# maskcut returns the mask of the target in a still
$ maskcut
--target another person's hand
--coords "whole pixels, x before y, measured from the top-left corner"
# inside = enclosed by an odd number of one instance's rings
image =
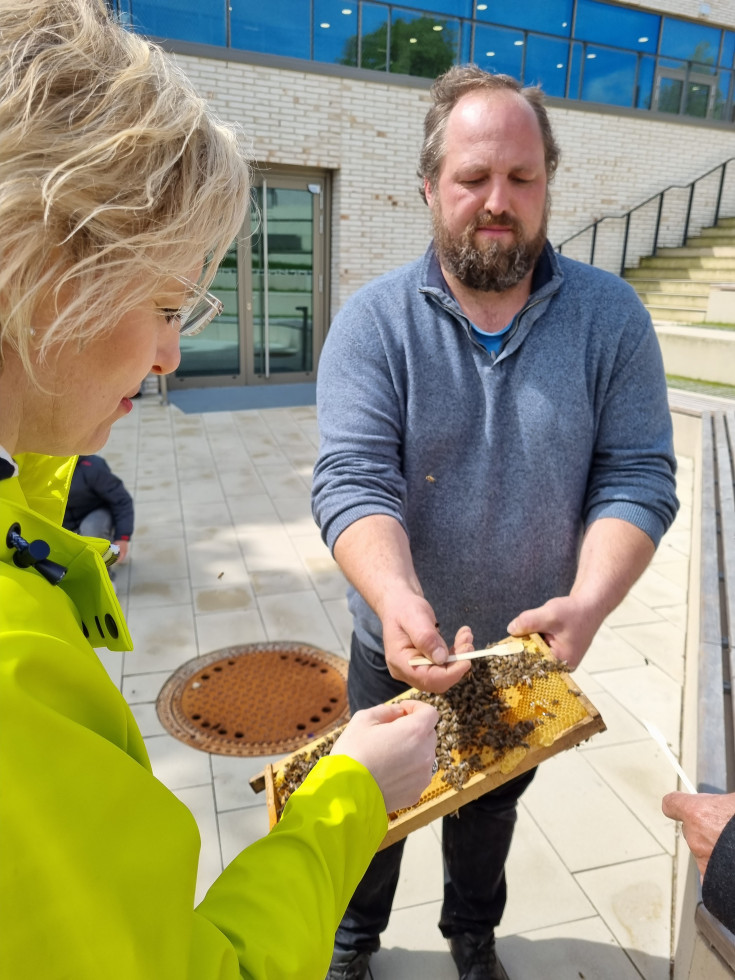
[[[664,815],[682,823],[682,833],[696,861],[700,874],[703,878],[715,844],[725,826],[735,814],[735,794],[716,794],[673,792],[666,795],[661,802]]]
[[[393,597],[390,604],[385,606],[382,612],[383,638],[387,666],[393,677],[421,690],[434,693],[443,693],[465,675],[470,668],[470,662],[460,662],[446,665],[449,650],[440,633],[433,609],[424,598],[411,592],[406,592],[400,597]],[[417,656],[427,657],[439,666],[411,666],[409,660]],[[470,632],[470,643],[468,649],[472,649]]]
[[[388,813],[415,804],[431,779],[436,752],[436,738],[435,727],[440,717],[435,708],[423,702],[406,699],[395,703],[380,705],[356,712],[334,745],[330,754],[344,754],[363,764],[371,773],[381,790]]]
[[[524,611],[515,617],[507,627],[510,635],[521,636],[534,632],[542,635],[554,656],[559,660],[564,660],[572,671],[578,666],[589,647],[600,625],[598,618],[583,602],[572,596],[553,598],[540,607]]]
[[[113,542],[119,549],[119,556],[117,562],[117,564],[121,563],[125,561],[127,557],[129,549],[129,540],[117,540]]]

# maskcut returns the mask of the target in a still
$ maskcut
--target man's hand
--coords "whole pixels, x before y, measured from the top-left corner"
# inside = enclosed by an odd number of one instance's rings
[[[735,794],[692,794],[680,792],[672,792],[663,797],[662,808],[664,815],[682,823],[682,833],[696,861],[700,874],[703,878],[715,844],[725,826],[735,814]]]
[[[467,673],[471,665],[466,661],[446,665],[449,650],[439,631],[434,612],[429,603],[422,597],[410,592],[406,592],[383,607],[383,638],[387,665],[392,676],[420,690],[442,694]],[[455,642],[455,648],[464,651],[473,649],[471,632],[467,626],[459,630]],[[431,659],[437,666],[411,666],[408,661],[419,654]]]
[[[521,636],[534,632],[541,634],[555,658],[566,661],[571,671],[578,666],[592,641],[600,625],[597,616],[582,603],[571,596],[551,599],[542,606],[520,613],[507,627],[510,635]]]
[[[508,633],[519,636],[533,631],[543,635],[556,659],[565,660],[572,670],[578,666],[604,619],[622,600],[651,560],[655,549],[650,537],[637,527],[619,518],[599,518],[588,527],[581,546],[577,574],[569,596],[553,598],[540,607],[520,613],[508,626]]]

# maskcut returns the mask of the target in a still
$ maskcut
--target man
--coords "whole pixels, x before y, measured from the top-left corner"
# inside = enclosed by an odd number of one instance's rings
[[[735,932],[735,842],[735,794],[717,794],[672,792],[663,797],[662,808],[665,815],[682,823],[682,833],[696,861],[702,881],[702,898],[705,908],[731,931]]]
[[[74,471],[63,526],[67,529],[86,536],[108,539],[120,549],[118,561],[122,562],[126,559],[134,526],[134,507],[132,498],[120,478],[113,474],[105,460],[97,455],[80,455]]]
[[[330,330],[319,367],[318,402],[321,448],[314,474],[312,511],[349,582],[354,629],[348,687],[352,709],[387,699],[409,686],[442,693],[468,670],[467,662],[448,665],[445,639],[467,623],[481,646],[510,633],[543,632],[554,654],[576,668],[606,615],[620,602],[648,563],[677,510],[671,428],[661,356],[649,317],[627,284],[611,275],[557,255],[547,242],[548,188],[560,156],[538,89],[522,89],[513,79],[468,66],[454,68],[434,83],[419,171],[435,237],[423,258],[366,286],[346,303]],[[506,900],[504,866],[512,836],[518,798],[534,776],[528,772],[444,819],[445,892],[440,924],[462,978],[505,978],[493,941]],[[388,920],[401,860],[401,843],[378,854],[359,886],[337,932],[329,978],[361,978]],[[411,668],[408,660],[420,651],[435,665]]]

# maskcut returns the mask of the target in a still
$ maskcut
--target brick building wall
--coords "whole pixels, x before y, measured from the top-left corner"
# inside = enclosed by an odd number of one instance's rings
[[[180,54],[174,56],[199,90],[227,120],[242,125],[252,157],[257,163],[322,168],[332,173],[331,284],[330,319],[350,294],[370,279],[423,253],[429,238],[429,213],[419,196],[416,169],[423,119],[429,103],[428,82],[421,79],[391,83],[319,72],[319,65],[311,64],[303,70]],[[686,183],[735,154],[735,129],[690,121],[619,112],[612,107],[580,106],[552,99],[549,111],[563,157],[552,191],[551,241],[556,244],[602,215],[624,211],[671,184]],[[699,4],[690,0],[662,0],[658,8],[695,17]],[[725,212],[735,215],[735,171],[726,191]],[[716,8],[728,6],[730,22],[735,19],[729,2],[711,0],[713,22]],[[599,255],[609,246],[601,241]]]

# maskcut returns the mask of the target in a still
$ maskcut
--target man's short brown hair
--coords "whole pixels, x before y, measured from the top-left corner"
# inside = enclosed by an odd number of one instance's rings
[[[517,94],[529,104],[536,114],[543,140],[547,179],[551,181],[556,171],[560,156],[560,150],[555,140],[544,102],[544,94],[538,86],[524,87],[509,75],[489,73],[474,65],[454,66],[436,79],[431,90],[433,104],[427,113],[424,124],[424,141],[421,149],[418,173],[421,182],[419,192],[426,202],[424,182],[428,181],[431,188],[435,187],[446,151],[445,135],[447,122],[450,113],[463,96],[476,92],[494,93],[504,91]]]

